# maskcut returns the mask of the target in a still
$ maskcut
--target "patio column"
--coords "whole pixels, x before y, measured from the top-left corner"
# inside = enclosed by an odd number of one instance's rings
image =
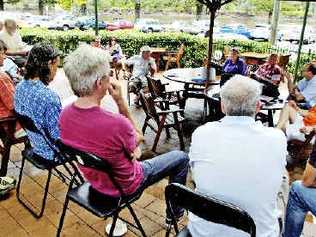
[[[279,21],[280,7],[280,0],[274,0],[273,12],[272,19],[272,23],[271,36],[270,41],[272,45],[274,45],[276,41],[277,35],[277,30]]]
[[[98,0],[94,0],[95,10],[95,35],[98,36],[99,28],[98,30],[99,25],[98,20]]]
[[[296,62],[294,76],[295,74],[295,82],[298,78],[298,70],[300,62],[301,51],[304,39],[305,29],[306,27],[308,14],[310,3],[308,0],[306,3],[306,5],[304,17],[302,30],[301,32],[299,44],[297,58]]]

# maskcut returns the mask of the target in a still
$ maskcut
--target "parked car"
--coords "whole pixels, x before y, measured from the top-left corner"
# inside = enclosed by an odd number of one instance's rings
[[[74,17],[69,15],[63,15],[65,16],[60,16],[56,18],[56,19],[49,23],[48,28],[48,29],[55,30],[61,30],[65,31],[70,29],[74,29],[76,27],[75,24],[76,22],[72,19],[74,19]]]
[[[251,33],[249,29],[246,26],[242,25],[238,25],[234,27],[234,33],[245,36],[248,38],[252,37],[251,36]]]
[[[221,26],[219,29],[219,33],[223,34],[228,33],[232,34],[235,33],[233,27],[231,26],[224,25],[226,26]]]
[[[132,29],[134,28],[134,24],[132,22],[125,20],[119,20],[117,21],[116,21],[112,23],[108,23],[107,26],[107,30],[111,31],[123,29]]]
[[[35,15],[28,17],[26,21],[29,27],[39,27],[48,28],[49,25],[53,18],[50,16],[46,16]]]
[[[163,29],[159,21],[154,19],[149,19],[150,18],[146,19],[138,19],[135,24],[135,28],[143,32],[149,33],[152,32],[159,32]]]
[[[285,29],[281,30],[282,34],[281,40],[284,41],[288,41],[292,43],[297,43],[299,42],[302,28],[301,27],[293,26],[289,26]],[[304,35],[304,39],[303,43],[306,44],[312,43],[315,42],[316,38],[316,36],[312,29],[307,27],[306,27]]]
[[[165,25],[164,27],[166,31],[171,32],[185,32],[185,29],[189,26],[183,21],[175,21],[170,24]]]
[[[81,30],[84,30],[91,29],[95,28],[95,18],[93,17],[82,17],[84,18],[80,18],[75,24],[75,27],[77,27]],[[101,29],[106,29],[107,25],[104,21],[99,20],[98,23],[98,28]]]
[[[255,26],[255,28],[250,31],[250,37],[248,38],[255,40],[259,40],[268,41],[270,38],[271,33],[270,26],[263,24],[259,24]]]

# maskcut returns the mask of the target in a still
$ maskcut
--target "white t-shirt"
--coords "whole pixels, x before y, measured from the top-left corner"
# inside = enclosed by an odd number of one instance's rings
[[[27,49],[27,45],[23,42],[21,37],[18,32],[17,32],[12,35],[10,35],[5,29],[0,32],[0,40],[1,40],[7,45],[9,53],[14,53],[24,51],[28,50]]]
[[[286,148],[287,144],[285,135],[279,130],[272,128],[264,127],[260,122],[255,122],[253,118],[249,117],[235,116],[227,116],[220,122],[214,122],[208,123],[196,129],[192,137],[192,142],[189,154],[193,177],[196,184],[196,190],[200,192],[230,203],[234,204],[245,210],[254,219],[257,230],[257,237],[277,237],[279,233],[277,217],[277,194],[281,185],[283,175],[285,171],[286,157]],[[226,226],[208,222],[190,213],[189,218],[189,229],[193,237],[207,237],[214,236],[239,237],[250,236],[246,233]]]
[[[150,65],[153,69],[157,69],[156,68],[155,60],[154,59],[150,57],[149,60],[144,60],[142,56],[140,55],[135,55],[128,59],[126,62],[127,65],[133,65],[133,68],[132,77],[142,77],[146,76],[149,72],[149,69]]]

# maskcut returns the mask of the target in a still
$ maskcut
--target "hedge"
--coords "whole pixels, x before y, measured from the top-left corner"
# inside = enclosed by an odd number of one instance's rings
[[[183,66],[187,67],[200,66],[207,54],[207,39],[205,38],[194,36],[184,33],[156,33],[148,34],[136,31],[116,31],[112,32],[104,31],[100,31],[101,40],[104,45],[110,37],[116,37],[118,40],[125,54],[131,56],[139,53],[140,48],[144,45],[148,45],[152,47],[164,47],[170,50],[177,50],[182,42],[186,47],[184,56],[182,60]],[[20,31],[24,42],[31,44],[44,41],[49,42],[59,49],[65,55],[66,55],[77,47],[80,42],[91,42],[94,38],[94,31],[88,31],[73,30],[69,31],[54,31],[37,28],[29,29],[25,28]],[[270,45],[267,43],[240,41],[231,40],[233,41],[218,41],[214,48],[222,50],[225,45],[228,45],[238,47],[243,51],[248,51],[265,52]]]
[[[100,31],[101,42],[105,45],[109,38],[113,37],[117,38],[125,54],[131,56],[139,53],[140,48],[144,45],[148,45],[152,47],[164,47],[170,50],[177,50],[182,43],[184,43],[186,47],[184,56],[181,63],[183,67],[196,67],[201,66],[204,59],[206,58],[207,52],[208,39],[202,37],[194,36],[184,33],[175,33],[165,32],[148,34],[132,30],[125,30],[112,32],[106,31]],[[59,49],[64,56],[75,49],[76,49],[80,42],[91,42],[94,38],[94,31],[88,31],[73,30],[67,31],[54,31],[38,28],[24,28],[20,32],[24,41],[30,44],[44,41],[49,42]],[[270,44],[266,42],[247,41],[227,40],[228,41],[220,40],[215,42],[214,49],[222,50],[226,46],[239,48],[241,52],[249,51],[258,52],[269,52],[273,51]],[[311,57],[316,57],[315,55],[302,55],[302,65],[310,60]],[[291,62],[289,67],[290,73],[294,71],[294,62]]]

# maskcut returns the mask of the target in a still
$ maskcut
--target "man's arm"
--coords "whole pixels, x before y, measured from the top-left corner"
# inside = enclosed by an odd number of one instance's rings
[[[149,70],[152,77],[157,71],[157,67],[154,59],[152,58],[150,58],[149,63],[149,68],[150,66]]]
[[[129,119],[133,126],[136,131],[137,144],[138,144],[144,141],[144,139],[143,135],[141,131],[136,124],[130,113],[128,109],[127,103],[124,100],[122,96],[121,87],[119,83],[117,82],[111,82],[112,87],[108,89],[111,95],[115,101],[119,109],[120,114],[124,115],[125,117]]]
[[[7,75],[1,74],[0,77],[1,77],[0,82],[0,92],[1,90],[0,96],[1,100],[8,110],[13,111],[14,107],[14,97],[15,89],[13,83],[9,77]]]
[[[313,150],[307,163],[303,176],[302,184],[306,187],[316,187],[316,150],[316,144],[315,142],[313,149]]]

